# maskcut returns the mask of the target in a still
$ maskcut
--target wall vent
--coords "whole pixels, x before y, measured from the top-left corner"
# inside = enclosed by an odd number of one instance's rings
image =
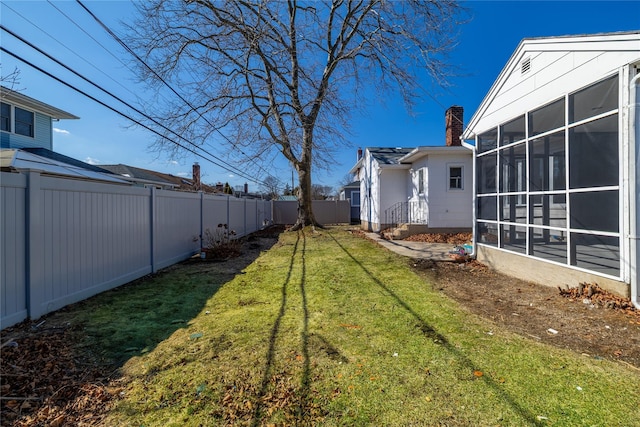
[[[530,69],[531,67],[531,63],[530,58],[525,58],[521,63],[521,74],[523,74],[527,73]]]

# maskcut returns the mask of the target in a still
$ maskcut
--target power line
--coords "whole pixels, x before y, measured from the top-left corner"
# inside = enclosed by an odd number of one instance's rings
[[[0,45],[0,51],[4,52],[28,65],[51,78],[68,87],[90,99],[117,114],[129,120],[163,138],[166,139],[177,146],[221,168],[230,172],[236,173],[238,172],[229,169],[194,150],[167,137],[156,130],[142,123],[130,116],[122,112],[100,100],[78,88],[68,83],[34,64]],[[256,183],[261,184],[262,182],[243,174],[238,173],[242,177]]]
[[[81,56],[48,32],[43,29],[38,25],[7,4],[5,2],[3,5],[30,24],[55,41],[74,55],[117,84],[134,95],[136,94],[102,70]],[[70,20],[80,29],[84,32],[113,57],[126,67],[126,64],[121,61],[111,52],[104,46],[91,36],[68,16],[63,12],[49,0],[49,3],[65,17]]]
[[[262,171],[268,175],[271,175],[253,159],[241,150],[237,148],[233,142],[213,124],[205,117],[186,99],[176,90],[161,76],[136,53],[120,38],[102,21],[80,0],[75,0],[101,27],[128,52],[158,79],[163,84],[168,88],[183,102],[215,131],[225,139],[231,146],[235,148]]]
[[[171,133],[182,140],[198,149],[227,166],[225,170],[235,173],[254,182],[259,183],[261,182],[242,174],[244,173],[234,168],[226,162],[201,147],[198,146],[159,122],[117,96],[108,91],[71,68],[15,33],[0,23],[0,28],[27,45],[56,63],[93,86],[125,105],[152,122],[156,125]]]

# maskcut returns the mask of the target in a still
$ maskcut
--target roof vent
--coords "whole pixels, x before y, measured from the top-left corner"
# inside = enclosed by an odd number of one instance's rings
[[[525,58],[521,63],[521,74],[525,74],[526,73],[530,70],[531,66],[530,58]]]

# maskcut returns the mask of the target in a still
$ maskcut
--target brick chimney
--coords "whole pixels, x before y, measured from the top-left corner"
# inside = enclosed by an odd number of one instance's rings
[[[445,111],[446,131],[446,146],[461,146],[461,142],[460,137],[463,131],[463,107],[459,106],[452,106]]]
[[[193,165],[192,169],[193,181],[193,186],[195,191],[201,191],[201,181],[200,170],[200,166],[196,161]]]
[[[362,158],[362,154],[363,154],[362,148],[358,148],[357,153],[357,161],[358,161]]]

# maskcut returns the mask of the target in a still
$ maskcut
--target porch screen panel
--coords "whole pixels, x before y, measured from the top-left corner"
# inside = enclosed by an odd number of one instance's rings
[[[478,152],[482,153],[483,152],[489,151],[496,148],[497,144],[497,129],[493,129],[478,136],[477,147],[478,145]]]
[[[530,191],[534,192],[541,191],[565,190],[565,132],[563,131],[544,136],[546,137],[533,139],[529,144],[530,160]]]
[[[506,123],[500,127],[500,146],[504,146],[526,139],[525,119],[524,115]]]
[[[571,233],[572,248],[571,252],[571,265],[606,274],[615,275],[619,275],[620,265],[620,248],[619,237],[599,235],[593,235],[577,233]]]
[[[501,192],[522,192],[526,191],[526,144],[522,143],[506,148],[500,150],[500,186]]]
[[[565,122],[565,98],[560,99],[542,107],[529,113],[529,137],[541,134],[563,126]]]
[[[494,153],[477,158],[477,171],[478,193],[495,193],[497,189],[496,182],[496,167],[497,157]]]
[[[617,114],[572,128],[569,133],[569,169],[570,173],[569,178],[571,189],[605,186],[613,186],[618,185],[619,174],[618,165],[618,118]]]
[[[602,81],[576,92],[570,96],[569,109],[569,122],[573,123],[617,109],[618,100],[618,76],[615,75]]]

